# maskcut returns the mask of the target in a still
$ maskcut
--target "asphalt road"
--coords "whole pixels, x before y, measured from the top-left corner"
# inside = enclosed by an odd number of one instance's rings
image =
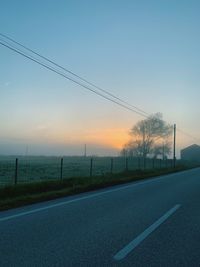
[[[0,267],[20,266],[28,266],[60,266],[65,267],[92,266],[154,266],[200,266],[200,168],[192,170],[135,183],[118,186],[79,195],[41,203],[0,213]]]

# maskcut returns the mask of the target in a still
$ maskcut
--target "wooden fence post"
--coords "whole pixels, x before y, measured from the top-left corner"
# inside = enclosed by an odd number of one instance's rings
[[[91,158],[90,163],[90,177],[92,177],[93,173],[93,158]]]
[[[155,159],[154,158],[152,159],[153,163],[152,161],[153,169],[155,169]]]
[[[15,171],[14,184],[17,185],[18,175],[18,158],[16,158],[15,165]]]
[[[61,158],[60,172],[60,178],[62,181],[63,177],[63,158]]]
[[[126,157],[125,162],[125,170],[128,171],[128,157]]]
[[[141,167],[140,156],[139,158],[138,156],[138,168],[140,171]]]
[[[110,172],[112,175],[113,171],[113,158],[111,158],[111,165]]]

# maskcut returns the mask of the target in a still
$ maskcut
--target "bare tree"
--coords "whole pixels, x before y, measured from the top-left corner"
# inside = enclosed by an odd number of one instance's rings
[[[150,116],[146,119],[140,121],[134,126],[133,127],[130,132],[131,137],[131,141],[125,145],[124,149],[125,149],[127,154],[129,155],[141,157],[145,160],[147,156],[154,155],[156,150],[155,151],[156,146],[158,152],[158,145],[163,144],[163,143],[167,144],[167,140],[168,140],[172,133],[172,126],[165,122],[162,118],[162,114],[161,113],[157,113],[155,114]],[[166,154],[168,153],[166,149]],[[166,147],[169,148],[169,146]]]

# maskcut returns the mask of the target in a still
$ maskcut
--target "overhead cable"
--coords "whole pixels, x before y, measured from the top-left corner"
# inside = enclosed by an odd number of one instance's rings
[[[74,72],[73,72],[68,69],[64,67],[52,60],[31,49],[24,45],[16,41],[8,36],[4,34],[0,33],[0,37],[1,36],[12,42],[16,44],[37,56],[43,59],[65,71],[79,79],[84,82],[85,82],[91,86],[92,86],[104,93],[112,97],[126,105],[130,106],[130,107],[135,109],[141,113],[144,113],[145,115],[149,115],[148,113],[141,109],[116,96],[108,91],[102,88],[87,80],[79,75],[78,75]]]
[[[30,60],[34,62],[55,73],[69,80],[86,89],[102,97],[107,100],[112,102],[124,108],[137,114],[147,118],[148,116],[136,110],[125,105],[102,94],[91,88],[68,76],[53,68],[44,63],[43,63],[36,59],[30,56],[7,44],[0,41],[0,45],[1,45],[11,50],[16,53],[17,53]]]

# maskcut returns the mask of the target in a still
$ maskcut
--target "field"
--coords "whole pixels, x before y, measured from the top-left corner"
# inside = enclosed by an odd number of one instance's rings
[[[169,167],[173,166],[173,160],[165,160],[165,161],[157,159],[155,160],[151,159],[147,159],[145,165],[142,159],[136,158],[112,157],[114,158],[106,157],[63,157],[63,166],[61,167],[61,157],[35,156],[0,156],[0,184],[1,186],[14,184],[15,182],[20,183],[28,183],[37,181],[52,180],[64,178],[78,177],[99,176],[105,175],[109,173],[119,173],[125,170],[147,169],[151,169],[155,168],[157,169]],[[18,158],[18,164],[16,170],[16,158]],[[177,161],[177,165],[181,163],[180,161]]]

